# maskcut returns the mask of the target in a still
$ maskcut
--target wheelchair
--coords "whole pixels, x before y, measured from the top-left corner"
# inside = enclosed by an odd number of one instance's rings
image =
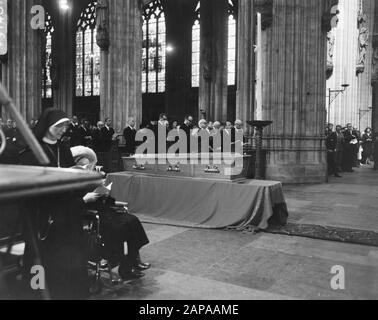
[[[113,262],[113,257],[106,251],[104,240],[101,234],[101,213],[96,210],[87,210],[82,217],[83,227],[87,241],[88,263],[89,271],[94,271],[94,277],[92,274],[91,279],[90,294],[92,295],[100,293],[104,286],[103,278],[102,274],[104,273],[108,274],[111,285],[115,286],[120,284],[122,281],[119,277],[114,275],[113,269],[119,266],[119,261]],[[120,202],[116,202],[114,206],[118,212],[121,211],[125,214],[128,214],[128,203]]]

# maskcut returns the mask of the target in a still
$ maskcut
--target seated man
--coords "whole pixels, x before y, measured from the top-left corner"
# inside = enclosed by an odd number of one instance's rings
[[[95,192],[85,194],[83,201],[87,209],[92,209],[100,212],[100,230],[102,238],[104,241],[106,255],[112,265],[120,262],[119,275],[123,280],[129,280],[143,277],[145,275],[140,271],[150,269],[150,264],[141,262],[139,251],[143,246],[147,245],[149,241],[142,225],[138,218],[125,212],[120,213],[114,207],[116,201],[108,196],[102,196]],[[71,149],[77,168],[89,170],[93,170],[97,162],[97,157],[93,150],[79,146]],[[127,242],[128,248],[128,253],[126,257],[124,254],[124,243]]]

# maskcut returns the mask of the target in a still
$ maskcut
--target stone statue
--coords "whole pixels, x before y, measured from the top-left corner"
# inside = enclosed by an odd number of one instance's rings
[[[97,32],[97,36],[96,41],[101,50],[106,51],[108,50],[110,45],[109,30],[109,25],[108,0],[98,0],[98,3],[96,9]]]
[[[334,65],[333,57],[334,55],[335,37],[332,31],[331,31],[327,33],[327,70],[326,75],[327,73],[327,79],[329,79],[333,73]]]
[[[359,36],[358,37],[358,46],[359,51],[357,65],[357,74],[360,73],[364,72],[365,68],[366,57],[368,45],[369,35],[369,31],[367,27],[366,26],[367,18],[365,14],[360,13],[358,17]]]

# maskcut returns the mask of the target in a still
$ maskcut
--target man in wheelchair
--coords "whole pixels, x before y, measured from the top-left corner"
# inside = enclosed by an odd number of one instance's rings
[[[144,246],[148,244],[149,240],[143,227],[139,219],[135,216],[128,213],[127,209],[123,206],[117,206],[116,201],[108,195],[104,195],[96,192],[97,188],[94,192],[88,193],[83,197],[83,201],[86,211],[90,211],[98,213],[99,221],[99,229],[102,246],[100,254],[103,259],[106,259],[112,268],[119,265],[118,273],[122,280],[130,280],[140,278],[144,276],[143,271],[149,269],[151,265],[141,261],[139,250]],[[71,149],[76,164],[75,168],[89,170],[94,170],[97,163],[97,158],[94,151],[86,147],[79,146]],[[127,243],[127,255],[125,255],[124,244]]]

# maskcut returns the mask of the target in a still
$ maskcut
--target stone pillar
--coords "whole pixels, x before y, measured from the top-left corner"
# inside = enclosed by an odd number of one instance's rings
[[[139,125],[142,119],[142,93],[141,88],[142,54],[142,25],[141,10],[138,0],[112,0],[108,2],[109,8],[109,39],[110,45],[108,51],[102,50],[101,57],[101,118],[111,117],[115,129],[119,134],[123,130],[129,118],[134,117]]]
[[[216,121],[227,121],[227,29],[227,0],[208,0],[201,2],[201,61],[199,97],[199,102],[200,116],[202,109],[206,114],[206,118]]]
[[[376,132],[378,131],[378,26],[376,22],[375,29],[376,31],[377,29],[377,33],[374,32],[374,35],[372,43],[373,43],[372,66],[372,127],[375,133]],[[378,14],[378,6],[376,10]]]
[[[54,26],[55,30],[53,38],[52,48],[52,68],[51,72],[53,92],[53,107],[62,110],[67,113],[68,116],[73,116],[73,102],[75,91],[74,82],[74,76],[75,60],[73,55],[76,52],[75,45],[76,25],[78,17],[74,17],[71,11],[60,10],[58,9],[55,16]]]
[[[272,13],[273,18],[272,25],[266,32],[266,51],[264,77],[263,120],[273,120],[273,125],[266,130],[268,152],[267,159],[267,179],[281,181],[285,183],[321,183],[326,181],[326,154],[324,140],[324,126],[326,119],[326,108],[325,104],[326,86],[327,29],[322,22],[324,15],[329,8],[329,0],[273,0]]]
[[[254,120],[255,100],[255,49],[256,15],[254,9],[254,2],[249,0],[238,0],[238,42],[237,78],[236,118],[241,119],[245,122]],[[250,131],[250,126],[245,127],[246,132]]]
[[[36,0],[13,0],[8,2],[8,17],[9,21],[8,32],[8,54],[1,64],[2,82],[8,90],[10,95],[14,101],[16,106],[24,118],[28,121],[39,116],[41,112],[41,103],[42,89],[41,84],[42,80],[41,69],[41,52],[42,34],[43,30],[31,28],[31,22],[32,18],[31,9],[33,5],[40,5],[42,1]],[[3,110],[4,119],[8,118],[8,114]]]

